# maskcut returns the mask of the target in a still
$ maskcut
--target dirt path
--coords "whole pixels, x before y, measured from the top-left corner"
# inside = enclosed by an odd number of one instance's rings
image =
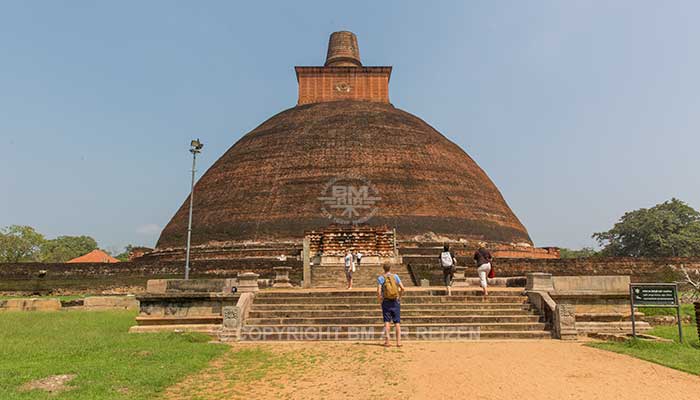
[[[630,357],[587,347],[580,343],[553,341],[501,341],[497,342],[406,343],[402,349],[384,349],[374,344],[356,343],[320,343],[236,344],[226,356],[214,362],[210,368],[169,389],[165,397],[172,400],[191,399],[359,399],[525,399],[612,399],[616,400],[673,399],[694,399],[700,392],[700,377],[694,376]]]

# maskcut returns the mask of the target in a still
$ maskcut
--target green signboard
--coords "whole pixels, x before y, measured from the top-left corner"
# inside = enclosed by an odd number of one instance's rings
[[[680,306],[677,291],[677,284],[661,283],[640,283],[636,284],[630,284],[630,304],[631,310],[632,332],[633,336],[636,337],[636,328],[635,307],[648,307],[671,308],[675,308],[680,342],[683,342],[683,335],[681,323]]]
[[[634,305],[653,305],[676,306],[678,302],[677,292],[675,284],[665,285],[655,284],[657,285],[646,285],[640,284],[638,285],[632,285],[632,298]]]

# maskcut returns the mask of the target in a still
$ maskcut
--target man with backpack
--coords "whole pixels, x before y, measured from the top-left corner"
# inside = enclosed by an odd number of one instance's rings
[[[398,275],[391,273],[391,264],[383,264],[384,274],[377,277],[378,287],[377,291],[378,299],[381,303],[384,326],[385,340],[384,347],[390,347],[390,335],[391,323],[394,323],[396,330],[396,339],[397,347],[401,347],[400,308],[400,299],[403,294],[405,289]]]
[[[454,276],[455,268],[456,264],[456,260],[452,252],[450,252],[449,245],[444,245],[443,250],[440,255],[439,259],[443,272],[443,278],[446,289],[447,295],[450,296],[451,294],[451,288]]]

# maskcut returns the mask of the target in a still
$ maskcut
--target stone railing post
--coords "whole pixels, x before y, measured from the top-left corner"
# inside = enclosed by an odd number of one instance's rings
[[[527,276],[526,291],[535,291],[550,292],[554,290],[552,280],[552,275],[549,273],[528,273]]]
[[[578,336],[575,321],[575,306],[572,304],[566,304],[560,303],[555,307],[553,326],[555,337],[562,340],[576,340]]]
[[[312,284],[311,279],[310,252],[310,239],[308,236],[304,238],[303,243],[302,258],[303,256],[303,288],[310,288]]]
[[[238,291],[241,293],[254,293],[259,291],[258,281],[259,275],[255,273],[249,272],[244,273],[238,273]]]
[[[290,283],[289,274],[292,268],[285,266],[279,266],[277,267],[273,267],[275,274],[273,288],[290,288],[294,286]]]

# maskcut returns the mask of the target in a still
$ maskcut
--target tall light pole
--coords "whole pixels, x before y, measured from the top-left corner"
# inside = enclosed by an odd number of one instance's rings
[[[193,201],[194,193],[196,166],[196,157],[198,153],[200,153],[203,146],[199,139],[191,140],[191,146],[189,151],[193,154],[193,158],[191,174],[191,189],[190,198],[189,213],[187,237],[186,257],[185,274],[185,279],[188,280],[189,278],[190,264],[190,259],[191,235],[192,227]]]

